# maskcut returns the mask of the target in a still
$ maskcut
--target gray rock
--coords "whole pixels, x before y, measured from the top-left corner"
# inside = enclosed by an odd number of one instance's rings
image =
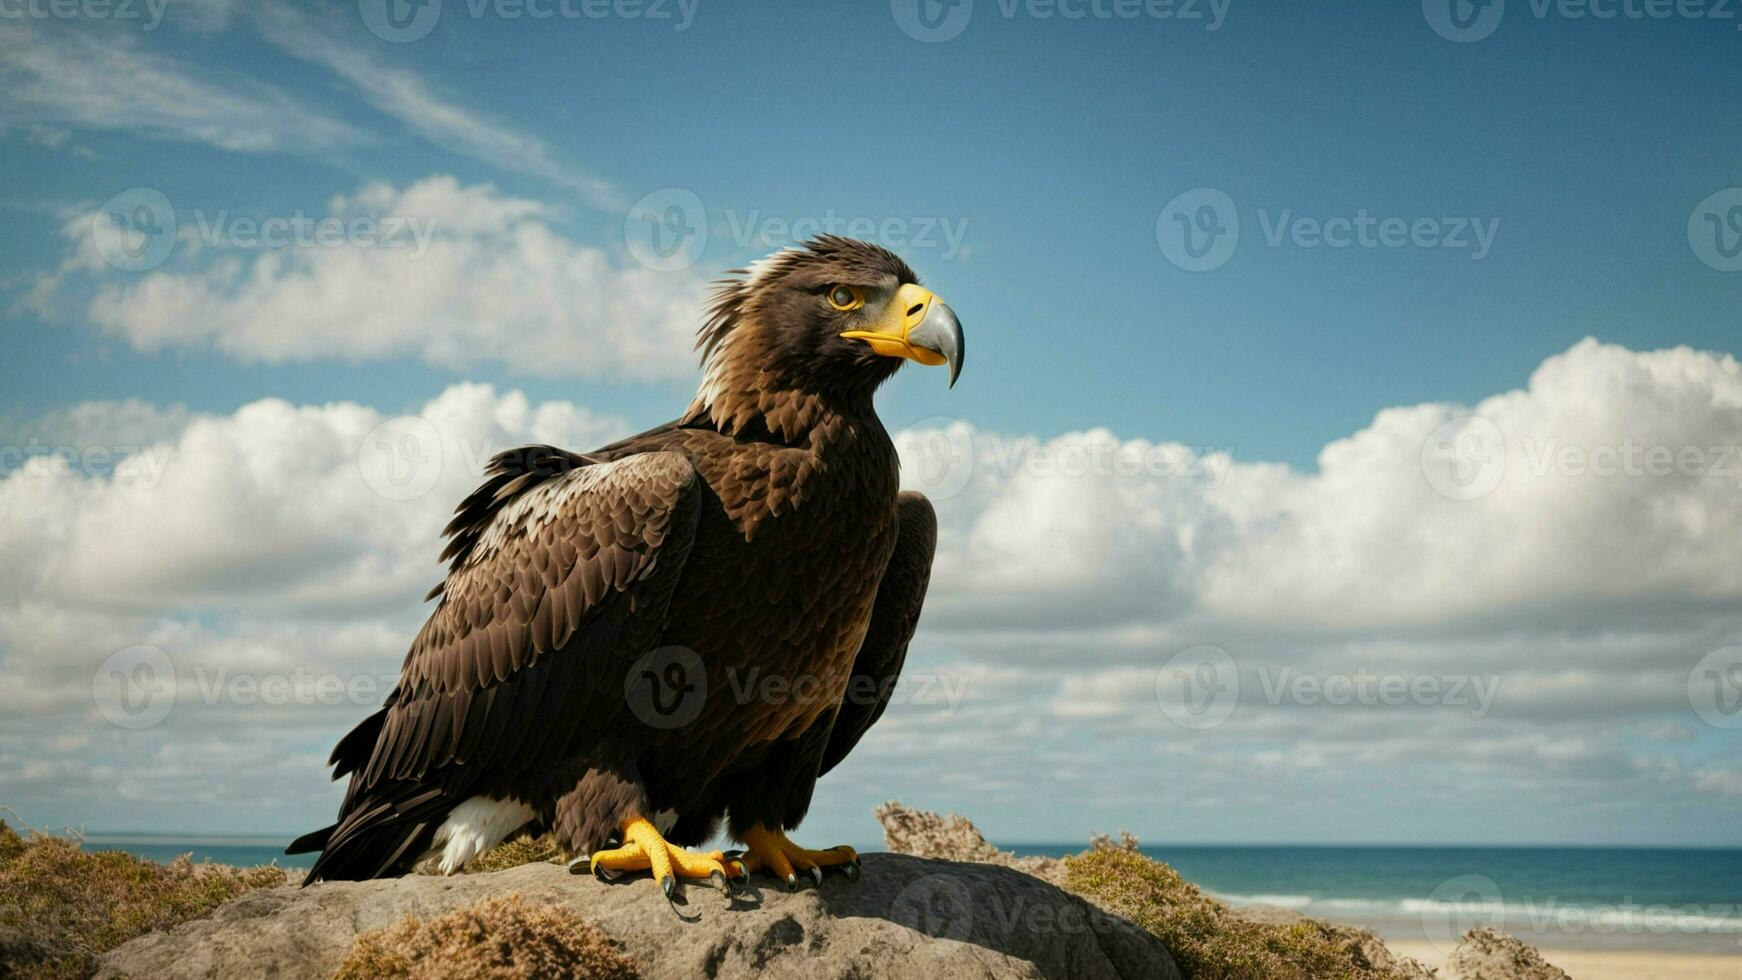
[[[252,892],[218,909],[213,915],[131,941],[102,957],[98,977],[331,977],[360,933],[389,926],[410,913],[427,918],[506,892],[574,909],[623,944],[647,977],[892,978],[1180,978],[1180,973],[1159,939],[1045,882],[1008,868],[877,853],[864,855],[859,882],[831,875],[820,888],[788,893],[760,875],[732,902],[704,885],[691,884],[682,893],[683,922],[645,876],[610,885],[551,864],[531,864],[496,873],[279,888]]]
[[[1537,950],[1506,933],[1490,928],[1476,928],[1466,933],[1448,960],[1447,970],[1459,980],[1570,980],[1569,975],[1546,961]]]

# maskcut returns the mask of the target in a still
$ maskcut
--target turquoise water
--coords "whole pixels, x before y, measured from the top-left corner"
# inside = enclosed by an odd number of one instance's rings
[[[1450,943],[1468,927],[1492,924],[1548,948],[1658,949],[1742,954],[1742,850],[1603,848],[1224,846],[1144,846],[1144,853],[1175,866],[1185,879],[1229,903],[1276,905],[1321,918],[1371,927],[1387,938]],[[90,849],[120,849],[160,862],[188,852],[196,859],[239,865],[277,863],[284,867],[307,868],[314,855],[283,856],[283,840],[254,838],[185,838],[93,836],[86,842]],[[1080,850],[1080,845],[1014,845],[1016,853],[1062,855]]]
[[[1742,954],[1742,850],[1620,848],[1209,846],[1143,846],[1144,853],[1170,864],[1187,880],[1233,905],[1277,905],[1320,918],[1367,926],[1388,938],[1446,942],[1477,925],[1493,925],[1548,948],[1658,949]],[[1025,845],[1012,848],[1019,854],[1064,854],[1079,849],[1067,846]]]

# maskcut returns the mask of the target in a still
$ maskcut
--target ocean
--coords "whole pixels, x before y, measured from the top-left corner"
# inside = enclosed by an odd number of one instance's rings
[[[1145,845],[1142,851],[1175,867],[1186,880],[1230,904],[1279,906],[1322,919],[1370,927],[1387,939],[1427,941],[1450,948],[1466,928],[1492,924],[1542,948],[1671,950],[1742,955],[1742,850],[1619,848]],[[91,850],[120,849],[160,862],[188,852],[196,859],[239,865],[268,864],[307,868],[313,855],[283,856],[284,840],[241,837],[205,838],[93,835],[85,842]],[[1081,845],[1004,845],[1022,855],[1075,853]]]

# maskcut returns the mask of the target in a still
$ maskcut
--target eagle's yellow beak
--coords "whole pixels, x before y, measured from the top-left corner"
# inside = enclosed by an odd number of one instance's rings
[[[916,284],[903,284],[869,329],[845,331],[839,336],[865,341],[877,354],[904,358],[928,365],[949,365],[949,381],[952,388],[959,375],[964,351],[964,340],[960,325],[952,310],[930,291]]]

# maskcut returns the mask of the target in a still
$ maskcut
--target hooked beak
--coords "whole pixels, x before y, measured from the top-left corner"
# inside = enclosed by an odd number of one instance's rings
[[[928,290],[910,282],[901,286],[872,329],[845,331],[839,336],[865,341],[877,354],[904,358],[928,365],[949,365],[949,386],[954,385],[960,372],[964,351],[964,338],[960,324],[952,310]]]

